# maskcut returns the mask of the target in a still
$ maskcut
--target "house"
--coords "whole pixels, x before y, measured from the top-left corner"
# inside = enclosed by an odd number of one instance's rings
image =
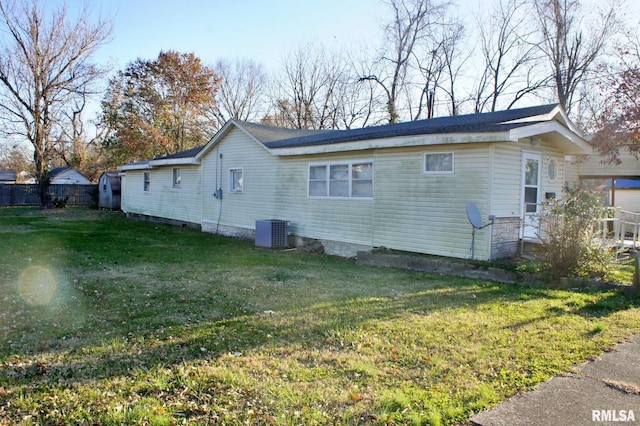
[[[16,172],[12,170],[0,170],[0,184],[15,184],[16,182]]]
[[[628,212],[639,213],[640,215],[640,180],[634,179],[614,179],[605,185],[607,191],[608,205]]]
[[[60,167],[52,169],[49,173],[50,180],[50,184],[54,185],[56,184],[79,185],[89,185],[92,183],[86,177],[72,167]]]
[[[98,207],[101,209],[120,209],[121,201],[121,181],[118,172],[112,171],[106,171],[108,172],[103,172],[99,179],[98,190]]]
[[[483,219],[494,218],[493,225],[475,232],[475,257],[481,260],[515,255],[522,241],[536,241],[536,214],[545,199],[560,195],[565,184],[577,183],[578,174],[574,156],[590,154],[591,146],[570,121],[561,107],[554,104],[496,112],[446,117],[358,129],[325,131],[300,131],[231,120],[204,146],[182,153],[118,167],[122,177],[122,208],[128,215],[158,218],[198,225],[203,231],[250,238],[254,238],[257,220],[276,219],[289,222],[288,232],[297,246],[311,240],[320,241],[328,254],[354,256],[358,251],[381,247],[405,251],[462,258],[471,257],[472,228],[466,215],[467,202],[475,203]]]
[[[593,181],[594,185],[606,189],[608,193],[607,201],[610,206],[619,208],[626,211],[640,213],[640,160],[633,154],[624,149],[618,154],[620,164],[611,164],[598,155],[587,156],[578,162],[578,172],[581,181]]]

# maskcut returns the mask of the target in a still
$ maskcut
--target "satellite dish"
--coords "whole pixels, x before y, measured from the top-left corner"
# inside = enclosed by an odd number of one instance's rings
[[[476,229],[482,229],[493,224],[494,222],[494,216],[489,216],[490,222],[482,226],[482,219],[481,214],[475,203],[471,202],[467,202],[466,207],[466,211],[467,217],[472,226],[472,240],[471,255],[471,259],[474,260],[475,254],[475,235]]]
[[[472,202],[467,202],[466,207],[466,211],[467,217],[469,221],[473,227],[478,229],[482,227],[482,218],[479,210],[476,205]]]

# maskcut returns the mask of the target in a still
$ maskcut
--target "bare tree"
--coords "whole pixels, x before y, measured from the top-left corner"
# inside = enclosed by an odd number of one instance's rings
[[[77,96],[64,112],[65,120],[61,123],[59,135],[54,143],[55,156],[60,164],[73,167],[91,180],[95,181],[108,165],[102,149],[101,143],[107,132],[107,127],[98,125],[86,119],[86,114],[88,102],[87,95]]]
[[[32,174],[32,166],[29,153],[25,147],[19,144],[8,145],[10,144],[0,145],[0,169],[15,171],[18,182],[22,182]]]
[[[495,111],[498,106],[498,99],[508,97],[506,108],[510,108],[526,95],[537,91],[548,84],[549,78],[543,74],[534,70],[539,62],[539,50],[532,39],[535,33],[527,23],[527,0],[497,0],[492,11],[488,17],[477,16],[477,28],[480,45],[480,49],[484,62],[484,69],[477,85],[475,96],[475,112],[490,111]],[[542,74],[542,77],[533,77]]]
[[[399,121],[398,103],[402,93],[407,93],[407,76],[412,65],[412,59],[415,58],[417,46],[427,38],[433,27],[449,6],[449,2],[437,3],[431,0],[390,0],[389,5],[392,11],[392,21],[384,28],[388,53],[381,55],[380,59],[383,69],[378,73],[361,76],[360,81],[374,81],[381,87],[387,97],[386,107],[390,124]]]
[[[445,78],[438,86],[445,93],[449,107],[449,114],[454,116],[459,114],[460,100],[457,96],[457,85],[458,79],[461,75],[465,65],[471,54],[463,48],[465,28],[458,20],[445,21],[441,24],[443,45],[442,43],[442,54]]]
[[[409,106],[412,119],[417,120],[422,117],[424,109],[427,109],[426,118],[432,118],[434,113],[434,102],[435,92],[439,85],[442,77],[446,68],[444,57],[445,46],[446,40],[438,36],[440,33],[434,32],[429,35],[426,41],[419,51],[414,54],[415,67],[421,76],[420,83],[419,97],[416,108]]]
[[[86,5],[75,20],[68,17],[66,6],[62,6],[49,13],[37,0],[0,0],[0,30],[5,34],[0,45],[0,118],[6,123],[5,132],[14,136],[23,137],[33,145],[34,155],[35,176],[40,185],[40,199],[43,206],[48,205],[48,165],[55,153],[54,144],[60,132],[60,127],[74,99],[94,93],[93,86],[107,71],[91,62],[92,54],[110,39],[112,28],[110,21],[99,19],[92,23]]]
[[[333,100],[335,108],[335,128],[347,128],[347,129],[379,124],[378,117],[376,113],[379,109],[380,99],[378,87],[372,82],[359,82],[359,79],[352,76],[360,74],[354,72],[345,74],[338,83],[336,92],[337,96],[334,96]]]
[[[566,111],[570,112],[574,99],[574,94],[578,93],[579,86],[590,74],[596,61],[602,53],[611,36],[617,27],[614,4],[599,14],[597,24],[592,25],[589,32],[585,32],[582,27],[581,5],[579,0],[534,0],[533,3],[542,39],[538,46],[548,61],[552,71],[552,77],[558,101]]]
[[[283,75],[277,81],[272,98],[272,112],[263,121],[272,124],[301,129],[329,129],[338,127],[336,95],[345,74],[346,66],[339,56],[331,53],[322,47],[306,45],[298,48],[285,58]]]
[[[220,79],[220,85],[217,94],[217,101],[218,117],[222,124],[231,118],[247,121],[257,120],[259,116],[264,116],[266,105],[266,93],[268,82],[268,77],[262,66],[249,59],[239,59],[233,62],[226,60],[219,60],[214,67],[214,71]]]
[[[602,103],[593,115],[591,122],[595,124],[595,132],[592,141],[609,163],[621,164],[622,153],[626,151],[637,159],[640,158],[640,31],[636,29],[629,29],[616,48],[615,54],[616,60],[599,68],[602,78],[599,82]]]

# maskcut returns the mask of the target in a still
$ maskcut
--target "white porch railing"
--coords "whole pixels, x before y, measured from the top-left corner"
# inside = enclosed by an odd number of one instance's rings
[[[598,233],[605,244],[614,247],[618,250],[631,249],[637,249],[640,245],[640,213],[631,212],[619,209],[610,209],[614,211],[610,216],[602,219],[599,225]]]
[[[597,225],[596,232],[601,242],[619,252],[628,249],[636,249],[640,248],[640,213],[633,212],[622,210],[618,208],[610,208],[607,217],[601,219]],[[541,243],[544,238],[544,217],[550,214],[547,210],[548,205],[545,203],[537,204],[537,213],[530,215],[521,221],[521,252],[522,254],[525,242]]]

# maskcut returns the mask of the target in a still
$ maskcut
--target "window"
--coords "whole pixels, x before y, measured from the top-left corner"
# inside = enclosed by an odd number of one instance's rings
[[[144,172],[143,175],[143,188],[145,192],[148,192],[150,189],[150,172]]]
[[[373,163],[360,163],[352,165],[352,197],[373,197]]]
[[[315,196],[322,197],[327,196],[327,168],[326,164],[321,166],[310,166],[309,175],[309,196]]]
[[[424,174],[454,174],[454,152],[440,152],[438,153],[424,153]]]
[[[175,187],[179,187],[181,184],[181,169],[179,168],[173,168],[173,186]]]
[[[234,169],[229,169],[229,192],[234,193],[239,193],[243,192],[243,169],[239,168]]]
[[[324,164],[315,164],[309,166],[309,180],[308,195],[311,197],[329,197],[352,198],[371,198],[373,195],[373,162],[369,161],[364,162]]]
[[[557,160],[553,158],[548,161],[547,166],[547,176],[550,182],[555,182],[557,178],[558,169],[558,165]]]

